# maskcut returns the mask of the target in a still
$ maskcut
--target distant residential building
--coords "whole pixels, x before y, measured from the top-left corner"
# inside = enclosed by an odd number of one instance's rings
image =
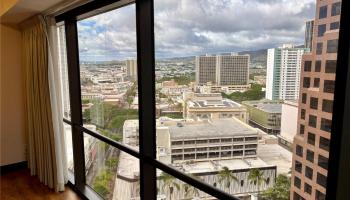
[[[310,49],[308,50],[312,51],[312,44],[313,36],[314,30],[313,32],[314,26],[314,20],[308,20],[310,21],[306,21],[305,26],[305,40],[304,47]]]
[[[196,85],[204,85],[210,82],[216,85],[224,86],[233,85],[248,85],[249,73],[249,61],[250,59],[249,55],[238,55],[233,53],[229,55],[216,55],[196,56],[195,62],[196,68]]]
[[[268,49],[267,58],[267,69],[266,92],[266,99],[273,100],[293,100],[298,99],[299,94],[300,82],[300,76],[302,56],[305,52],[309,52],[309,49],[303,48],[298,48],[291,44],[284,44],[283,46],[278,48]]]
[[[256,75],[258,76],[254,76],[254,82],[261,85],[266,85],[266,76],[264,75]]]
[[[281,121],[282,103],[281,101],[261,100],[259,101],[246,101],[242,102],[243,105],[247,107],[249,116],[249,124],[260,129],[269,134],[277,135],[280,133],[281,125]]]
[[[135,59],[129,59],[131,60],[127,60],[125,61],[126,67],[126,76],[132,81],[136,81],[137,79],[137,60]]]
[[[200,94],[202,93],[187,93],[184,98],[185,105],[183,113],[185,119],[203,120],[208,119],[230,118],[235,117],[244,122],[247,122],[247,109],[240,104],[229,99],[222,98],[221,93]]]
[[[282,104],[281,123],[281,131],[279,136],[278,134],[278,138],[279,144],[285,147],[290,150],[292,150],[292,148],[293,140],[297,132],[297,128],[298,110],[298,102],[296,101],[286,101]]]

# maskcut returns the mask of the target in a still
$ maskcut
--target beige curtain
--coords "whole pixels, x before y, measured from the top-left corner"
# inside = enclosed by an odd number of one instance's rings
[[[28,164],[32,175],[37,175],[40,181],[51,188],[56,188],[57,181],[55,149],[54,136],[52,120],[52,114],[50,100],[48,73],[48,46],[45,31],[45,27],[39,17],[36,17],[22,29],[24,65],[25,77],[25,89],[27,116],[28,155]]]

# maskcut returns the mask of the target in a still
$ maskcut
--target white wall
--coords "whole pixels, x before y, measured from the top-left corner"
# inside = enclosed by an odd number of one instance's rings
[[[266,88],[265,98],[268,99],[272,100],[273,96],[273,78],[275,63],[274,58],[275,60],[275,49],[268,49],[267,56],[267,63]]]
[[[296,102],[292,102],[286,101],[286,102],[282,104],[281,126],[281,135],[282,137],[290,142],[293,142],[293,139],[297,132],[297,125],[298,111],[298,107]]]
[[[0,164],[1,166],[20,162],[26,160],[25,153],[25,126],[24,87],[23,83],[24,79],[24,74],[21,63],[21,33],[19,30],[0,24],[1,50],[0,49],[1,83],[1,114],[0,119],[1,123],[0,142],[1,150]]]

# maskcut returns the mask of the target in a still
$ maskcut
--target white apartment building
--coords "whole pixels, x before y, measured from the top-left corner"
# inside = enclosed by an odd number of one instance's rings
[[[300,82],[300,77],[302,56],[305,52],[309,52],[309,49],[305,48],[298,48],[291,44],[285,44],[281,47],[277,48],[268,49],[267,58],[267,67],[266,90],[266,99],[273,100],[293,100],[298,99],[299,94]]]
[[[196,85],[204,85],[210,82],[216,85],[224,86],[233,85],[248,85],[249,75],[249,62],[250,58],[249,55],[238,55],[234,53],[229,54],[231,55],[214,55],[196,56],[195,62],[196,70]]]
[[[137,79],[137,60],[135,59],[129,59],[131,60],[127,60],[125,61],[126,67],[126,76],[132,81],[136,81]]]

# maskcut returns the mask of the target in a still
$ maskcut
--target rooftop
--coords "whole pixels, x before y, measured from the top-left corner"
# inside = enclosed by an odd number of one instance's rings
[[[212,99],[214,100],[203,100],[189,101],[188,104],[190,107],[199,108],[238,108],[242,107],[242,105],[231,100],[227,99],[220,99],[216,100]]]
[[[278,101],[244,101],[243,104],[259,109],[266,112],[273,113],[281,113],[282,111],[282,102]]]
[[[182,123],[177,125],[169,126],[170,135],[171,139],[175,139],[204,138],[225,137],[242,136],[253,135],[253,136],[257,135],[257,130],[247,125],[235,118],[229,118],[227,119],[217,119],[209,121],[205,121],[201,123],[194,124]]]
[[[260,144],[259,142],[258,149],[258,157],[268,164],[277,166],[277,174],[287,174],[291,171],[292,161],[292,152],[289,151],[277,144]]]

